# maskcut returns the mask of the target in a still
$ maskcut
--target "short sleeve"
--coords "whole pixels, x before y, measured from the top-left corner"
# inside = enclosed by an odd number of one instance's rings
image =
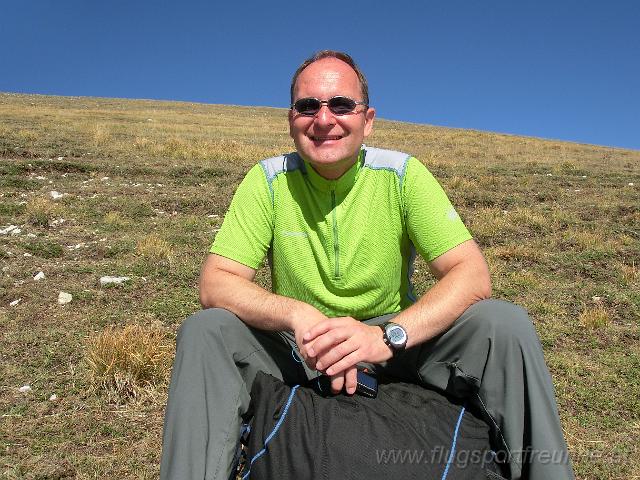
[[[254,269],[259,268],[271,244],[273,232],[273,206],[269,189],[264,171],[261,165],[257,163],[247,174],[238,187],[235,193],[222,225],[210,249],[210,253],[217,254],[236,261]]]
[[[409,237],[418,252],[425,260],[430,261],[467,240],[472,238],[470,234],[441,186],[425,166],[412,156],[408,161],[402,187],[406,226]]]

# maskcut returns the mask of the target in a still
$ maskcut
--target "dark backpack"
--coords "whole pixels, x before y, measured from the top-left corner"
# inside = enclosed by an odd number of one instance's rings
[[[416,385],[404,383],[380,384],[376,399],[355,395],[324,396],[313,388],[300,386],[290,387],[274,377],[260,372],[255,379],[251,393],[251,405],[245,417],[242,471],[235,478],[252,479],[332,479],[374,480],[411,479],[471,480],[482,479],[501,479],[499,466],[490,447],[488,426],[462,405],[454,403],[441,394]]]

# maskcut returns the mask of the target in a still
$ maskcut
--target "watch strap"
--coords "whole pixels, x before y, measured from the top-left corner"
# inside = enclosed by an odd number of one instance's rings
[[[383,340],[386,345],[395,353],[396,350],[391,343],[387,335],[386,330],[387,325],[392,322],[386,322],[382,324],[377,325],[381,328],[383,335]]]

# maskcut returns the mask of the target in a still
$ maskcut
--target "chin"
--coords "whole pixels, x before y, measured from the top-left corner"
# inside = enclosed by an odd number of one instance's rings
[[[359,152],[359,148],[354,151],[349,151],[351,150],[340,146],[327,147],[314,147],[301,152],[309,162],[321,165],[328,165],[342,162],[357,156]]]

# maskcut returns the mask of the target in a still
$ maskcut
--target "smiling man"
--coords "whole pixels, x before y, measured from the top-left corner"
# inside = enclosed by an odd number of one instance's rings
[[[512,479],[573,479],[557,411],[553,388],[533,325],[523,309],[502,301],[490,300],[491,286],[487,266],[479,249],[437,181],[417,159],[404,153],[363,146],[364,139],[371,133],[376,112],[369,104],[367,80],[349,56],[340,52],[323,50],[303,63],[293,76],[288,121],[296,152],[261,161],[250,170],[237,189],[222,226],[202,267],[199,296],[204,309],[188,318],[180,329],[166,415],[161,475],[163,479],[229,479],[242,413],[248,409],[250,389],[257,371],[265,371],[291,384],[304,382],[322,373],[330,376],[333,393],[354,394],[358,366],[365,366],[388,378],[413,382],[448,392],[473,403],[489,423],[495,448],[504,454]],[[438,282],[418,300],[414,294],[411,277],[415,255],[422,255]],[[255,273],[267,256],[272,275],[271,293],[254,283]]]

